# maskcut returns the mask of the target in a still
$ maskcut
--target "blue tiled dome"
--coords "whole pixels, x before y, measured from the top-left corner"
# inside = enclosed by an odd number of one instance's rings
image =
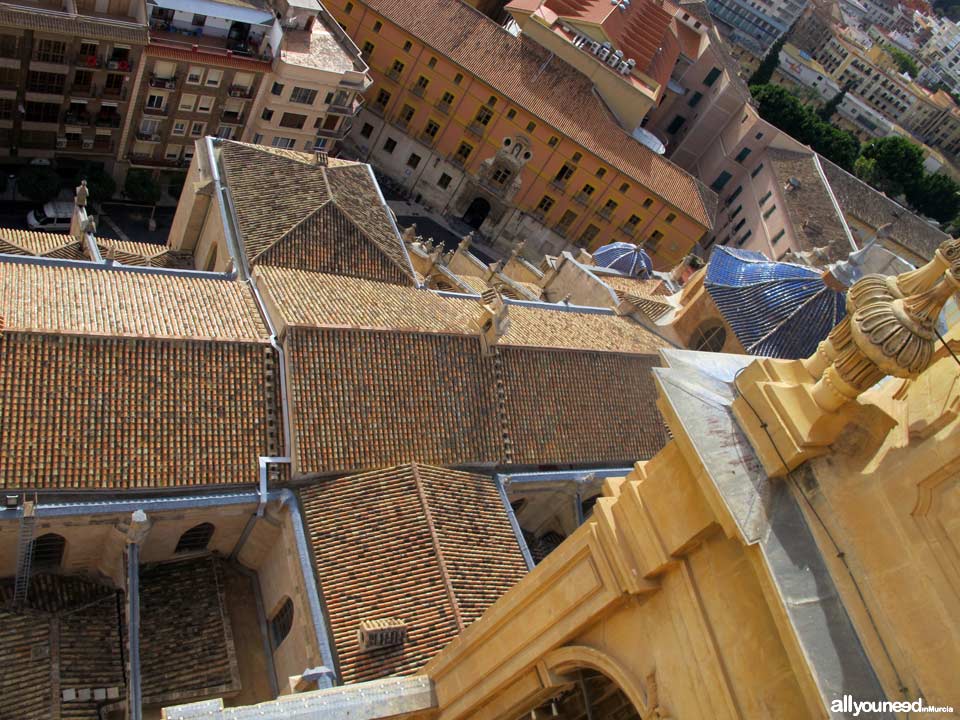
[[[705,287],[747,352],[753,355],[792,359],[808,357],[836,324],[845,316],[844,293],[831,289],[823,283],[820,270],[800,265],[772,261],[759,253],[718,246],[713,251],[706,272]]]
[[[638,246],[631,243],[621,242],[616,242],[604,246],[596,250],[593,254],[593,258],[596,265],[616,270],[632,277],[649,277],[653,271],[651,259],[645,251]]]

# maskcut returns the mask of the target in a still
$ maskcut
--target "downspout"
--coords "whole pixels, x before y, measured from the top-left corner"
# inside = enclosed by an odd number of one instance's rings
[[[528,571],[533,569],[535,565],[525,539],[505,490],[503,479],[508,476],[501,474],[497,474],[494,479],[498,491],[514,533],[528,569]]]

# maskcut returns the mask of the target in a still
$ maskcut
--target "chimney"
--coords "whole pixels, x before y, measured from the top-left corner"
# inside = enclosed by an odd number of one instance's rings
[[[328,164],[328,154],[325,150],[319,149],[314,150],[316,164],[317,166],[326,167]]]
[[[388,618],[389,619],[361,620],[357,635],[359,647],[362,652],[366,651],[403,645],[407,638],[407,626],[403,620]]]
[[[497,290],[490,288],[482,292],[482,308],[480,316],[471,321],[471,328],[477,331],[480,336],[483,356],[488,356],[492,355],[496,345],[500,338],[508,332],[510,325],[507,306]]]

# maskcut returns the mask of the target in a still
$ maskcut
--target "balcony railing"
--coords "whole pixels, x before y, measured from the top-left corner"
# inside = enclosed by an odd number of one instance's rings
[[[177,80],[176,76],[169,78],[158,77],[152,74],[150,75],[149,82],[149,86],[153,88],[172,90],[176,89],[176,84]]]
[[[157,143],[161,142],[162,138],[161,134],[146,132],[138,131],[136,134],[136,139],[139,141]]]
[[[619,232],[624,234],[629,237],[633,237],[636,232],[636,227],[629,224],[625,224],[618,227]]]
[[[414,95],[418,97],[423,98],[425,94],[426,87],[417,84],[410,88],[410,92]]]
[[[611,218],[613,213],[613,209],[607,207],[603,207],[596,210],[596,214],[602,218],[609,221]]]
[[[151,107],[145,106],[143,109],[143,113],[146,115],[159,116],[166,116],[168,112],[168,107]]]
[[[436,109],[447,116],[450,112],[451,108],[451,104],[443,101],[438,101],[435,105]]]
[[[108,59],[105,64],[107,69],[116,72],[132,72],[134,68],[134,64],[127,59]]]
[[[242,125],[244,122],[244,118],[242,113],[231,111],[223,111],[220,117],[221,123],[232,125]]]
[[[91,83],[87,85],[74,85],[70,87],[69,91],[72,96],[96,97],[98,90],[96,84]]]
[[[119,128],[121,123],[121,116],[117,115],[111,115],[107,116],[97,116],[94,122],[96,126],[100,127],[115,128]]]
[[[147,155],[135,153],[129,153],[129,161],[134,165],[157,167],[162,167],[177,168],[186,167],[190,161],[183,158],[172,159],[162,158],[156,158],[151,155]]]
[[[478,137],[482,137],[483,135],[485,125],[475,122],[468,125],[467,129],[470,133]]]
[[[357,114],[363,105],[363,100],[358,96],[351,104],[342,104],[332,103],[327,107],[327,112],[331,114],[354,116]]]
[[[317,129],[316,135],[318,138],[331,139],[340,139],[347,133],[346,125],[344,122],[339,128],[331,130],[322,128]]]
[[[573,201],[583,206],[585,206],[589,203],[590,195],[582,191],[577,193],[573,197]]]
[[[118,98],[125,101],[127,97],[127,91],[126,87],[104,87],[102,91],[103,97],[107,97]]]
[[[243,98],[248,99],[253,97],[253,88],[236,85],[231,85],[228,89],[228,96],[234,98]]]
[[[401,72],[393,68],[392,68],[387,71],[386,76],[390,79],[395,82],[399,82],[401,76]]]

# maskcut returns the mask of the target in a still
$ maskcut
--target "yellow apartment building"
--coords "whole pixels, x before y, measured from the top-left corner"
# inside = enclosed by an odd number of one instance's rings
[[[664,83],[646,82],[642,91],[629,88],[627,82],[605,77],[620,71],[603,63],[588,47],[574,51],[573,44],[563,58],[530,36],[549,33],[543,22],[525,19],[537,32],[515,36],[466,4],[431,1],[415,6],[395,0],[335,0],[327,6],[363,53],[375,81],[350,135],[356,154],[402,184],[404,190],[421,202],[478,230],[490,244],[504,248],[524,239],[530,254],[557,253],[576,246],[591,249],[618,240],[644,244],[658,268],[673,267],[711,228],[716,196],[692,176],[640,142],[639,118],[619,122],[613,109],[618,101],[589,76],[604,76],[604,81],[646,103],[662,97]],[[623,10],[604,2],[610,12],[648,17],[653,11],[637,2]],[[658,15],[661,33],[676,42],[674,17]],[[514,15],[551,12],[549,0],[543,6],[529,3]],[[611,63],[615,46],[606,47]],[[602,23],[590,32],[603,33]]]

